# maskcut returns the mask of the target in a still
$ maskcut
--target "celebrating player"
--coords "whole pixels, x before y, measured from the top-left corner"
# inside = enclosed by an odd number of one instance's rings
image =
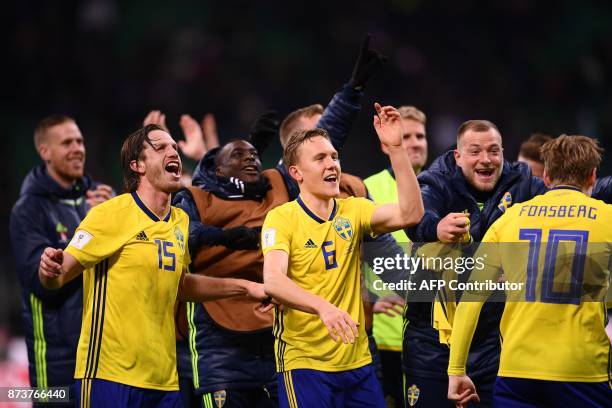
[[[528,166],[523,163],[509,163],[504,160],[501,134],[494,123],[484,120],[469,120],[460,126],[457,133],[457,149],[443,154],[418,176],[426,213],[417,226],[406,230],[408,236],[415,243],[432,242],[453,243],[462,242],[467,234],[475,242],[480,242],[489,227],[510,205],[530,199],[546,190],[543,180],[531,176]],[[452,300],[442,307],[440,303],[409,302],[405,315],[403,362],[407,398],[420,406],[437,408],[451,405],[445,395],[448,385],[446,371],[449,351],[447,338],[453,323],[452,312],[456,304]],[[489,303],[482,314],[473,346],[474,352],[467,367],[481,390],[481,405],[491,406],[492,390],[499,359],[499,320],[503,309],[499,304]]]
[[[267,293],[284,304],[284,308],[278,308],[275,315],[275,346],[281,406],[385,406],[380,387],[375,377],[364,329],[364,315],[361,300],[359,264],[360,250],[359,238],[365,233],[389,232],[417,223],[424,210],[409,155],[402,146],[400,115],[394,107],[376,105],[375,128],[381,141],[388,147],[392,165],[397,176],[399,203],[378,206],[364,198],[334,199],[339,193],[340,166],[337,153],[331,144],[326,132],[320,129],[298,131],[292,134],[284,150],[284,164],[301,189],[298,199],[268,212],[262,233],[262,246],[264,253],[264,282]]]
[[[41,258],[39,273],[40,280],[45,288],[58,288],[83,273],[84,314],[77,354],[76,378],[80,391],[79,401],[86,406],[178,406],[180,402],[176,369],[174,316],[173,309],[176,299],[197,301],[212,300],[233,295],[247,295],[260,299],[264,299],[263,285],[239,279],[220,279],[184,273],[190,261],[188,249],[188,218],[184,211],[170,206],[170,195],[180,187],[181,165],[176,143],[168,133],[156,125],[148,125],[128,137],[123,144],[121,156],[126,193],[95,207],[81,223],[66,250],[46,248]]]
[[[595,181],[602,151],[594,140],[583,136],[569,136],[563,135],[545,144],[542,149],[544,164],[544,179],[551,190],[540,196],[512,207],[490,227],[482,242],[487,243],[523,242],[529,246],[529,257],[516,256],[516,250],[506,251],[500,244],[495,256],[495,265],[503,265],[504,278],[510,282],[525,282],[525,301],[508,302],[504,310],[500,330],[503,341],[498,376],[494,385],[493,404],[500,407],[581,406],[611,406],[612,390],[609,384],[609,359],[610,343],[605,331],[607,317],[604,302],[581,298],[581,293],[588,293],[587,286],[599,285],[608,288],[609,278],[612,206],[588,196]],[[471,400],[478,400],[475,387],[464,369],[483,301],[460,302],[456,312],[450,350],[448,398],[463,406]],[[561,271],[565,259],[570,259],[571,285],[564,284]]]

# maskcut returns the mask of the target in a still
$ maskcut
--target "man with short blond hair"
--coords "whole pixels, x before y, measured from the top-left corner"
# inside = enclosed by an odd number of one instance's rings
[[[502,339],[500,363],[493,391],[493,405],[503,407],[580,406],[610,406],[612,391],[609,384],[609,359],[610,343],[605,330],[606,320],[605,296],[609,286],[612,233],[609,226],[612,221],[612,206],[588,196],[596,180],[596,169],[600,164],[603,151],[595,140],[587,137],[563,135],[544,144],[541,151],[544,162],[544,179],[550,190],[544,194],[510,208],[486,232],[477,256],[489,256],[484,275],[476,277],[478,282],[488,279],[498,279],[503,272],[504,281],[523,284],[525,289],[518,294],[508,291],[500,329]],[[479,399],[476,388],[466,373],[465,366],[481,309],[489,296],[489,291],[465,291],[463,297],[468,299],[457,307],[450,351],[448,398],[460,406]],[[571,283],[568,288],[563,265],[571,262]],[[522,242],[525,256],[517,256],[517,245]],[[600,296],[594,296],[593,288],[602,288]],[[514,243],[510,250],[507,243]]]
[[[314,129],[325,110],[321,104],[314,104],[296,110],[287,115],[281,123],[279,131],[280,135],[280,142],[283,147],[284,148],[289,138],[294,131],[300,129]]]
[[[42,286],[38,278],[38,261],[44,248],[50,246],[57,248],[65,246],[73,236],[76,227],[92,207],[110,198],[113,193],[109,186],[96,183],[84,172],[86,153],[84,139],[74,118],[61,114],[53,114],[41,120],[34,130],[34,144],[42,162],[31,170],[23,182],[19,199],[13,208],[10,219],[10,232],[16,266],[21,288],[24,324],[29,364],[29,380],[32,387],[44,388],[54,386],[72,386],[82,312],[82,281],[77,279],[58,292],[50,291]],[[70,399],[75,397],[71,388]]]
[[[389,148],[391,161],[398,174],[399,203],[378,206],[364,198],[337,199],[341,172],[337,153],[325,131],[317,129],[297,131],[292,134],[285,148],[284,160],[290,174],[299,184],[300,194],[297,199],[268,212],[262,231],[262,247],[264,254],[264,284],[266,292],[283,304],[283,309],[276,309],[274,330],[280,401],[280,406],[369,406],[384,407],[385,403],[373,370],[365,332],[359,267],[361,238],[364,234],[389,232],[417,222],[423,211],[416,180],[408,154],[402,144],[400,116],[395,108],[376,105],[375,128],[381,141]]]
[[[453,244],[467,241],[480,242],[489,227],[511,206],[545,192],[543,181],[531,176],[528,166],[523,163],[510,163],[504,160],[502,138],[498,127],[489,120],[469,120],[462,124],[457,130],[457,148],[440,156],[418,177],[425,208],[425,215],[418,225],[406,230],[408,237],[416,243],[438,242]],[[449,349],[448,342],[448,333],[453,325],[452,311],[456,302],[438,303],[434,304],[413,302],[408,305],[405,315],[406,325],[404,336],[403,369],[406,375],[406,396],[424,407],[440,407],[453,405],[446,399],[448,380],[446,373]],[[481,316],[468,370],[481,390],[481,400],[484,406],[491,405],[492,391],[499,360],[499,321],[503,308],[498,304],[487,304]],[[438,331],[432,327],[432,315],[436,327],[445,329]]]

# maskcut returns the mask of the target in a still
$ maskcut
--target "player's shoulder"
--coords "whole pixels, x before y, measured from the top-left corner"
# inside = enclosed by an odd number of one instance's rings
[[[274,208],[268,212],[268,216],[275,217],[284,217],[296,215],[296,214],[300,208],[296,200],[294,200],[289,202],[285,203]]]
[[[127,211],[131,211],[133,207],[134,200],[131,194],[126,193],[114,197],[95,206],[90,209],[88,215],[93,216],[103,216],[123,214]]]
[[[188,223],[189,221],[189,217],[185,210],[179,207],[175,206],[171,206],[171,213],[172,211],[171,217],[176,217],[176,219],[180,222],[184,222]]]
[[[345,206],[349,207],[367,205],[372,202],[372,201],[364,197],[360,197],[350,196],[349,197],[343,198],[336,198],[336,202],[339,208],[340,207]]]
[[[599,199],[594,198],[590,197],[587,197],[590,204],[590,207],[594,207],[597,211],[597,220],[599,224],[604,225],[609,225],[609,223],[612,219],[612,204],[609,204]]]

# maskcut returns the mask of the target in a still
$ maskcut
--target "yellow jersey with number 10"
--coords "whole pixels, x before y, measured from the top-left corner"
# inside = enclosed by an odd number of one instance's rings
[[[306,207],[299,197],[294,201],[279,206],[268,213],[262,229],[262,247],[264,255],[273,250],[281,250],[289,253],[288,277],[305,290],[323,298],[349,314],[354,321],[359,323],[359,335],[354,344],[335,343],[318,315],[306,313],[286,306],[275,312],[274,330],[277,371],[282,372],[294,369],[312,369],[331,372],[348,370],[365,366],[371,362],[365,326],[365,319],[362,302],[360,268],[360,239],[364,233],[371,233],[370,221],[376,207],[374,203],[364,198],[335,199],[334,208],[328,220],[321,219]]]
[[[506,302],[500,325],[502,347],[498,376],[542,380],[576,382],[604,382],[610,378],[610,342],[605,331],[607,316],[602,296],[607,290],[610,277],[609,269],[612,240],[612,206],[591,198],[571,187],[560,187],[512,207],[490,227],[482,241],[485,251],[476,253],[487,255],[486,242],[496,246],[494,264],[501,265],[506,281],[523,283],[523,291],[518,294],[508,293],[519,301]],[[462,374],[471,336],[481,306],[481,302],[461,302],[457,309],[452,337],[449,374]],[[595,299],[585,291],[596,287],[604,289]]]
[[[180,209],[173,207],[165,219],[160,220],[145,206],[136,193],[119,195],[91,209],[79,226],[66,250],[86,268],[83,274],[84,306],[82,328],[78,346],[75,379],[98,378],[142,388],[162,390],[178,390],[178,378],[176,369],[174,309],[181,273],[190,261],[187,248],[188,216]]]

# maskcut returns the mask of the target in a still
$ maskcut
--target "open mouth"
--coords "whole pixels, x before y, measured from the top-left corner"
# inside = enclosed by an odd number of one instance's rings
[[[334,184],[336,183],[338,179],[336,175],[331,175],[324,177],[324,181],[328,183]]]
[[[489,179],[493,177],[495,169],[475,169],[475,173],[481,178],[485,179]]]
[[[259,174],[259,169],[254,165],[247,165],[242,168],[242,172],[250,175],[254,175]]]
[[[179,162],[177,161],[171,161],[166,164],[165,169],[166,171],[170,173],[177,178],[180,178],[181,172],[181,167]]]

